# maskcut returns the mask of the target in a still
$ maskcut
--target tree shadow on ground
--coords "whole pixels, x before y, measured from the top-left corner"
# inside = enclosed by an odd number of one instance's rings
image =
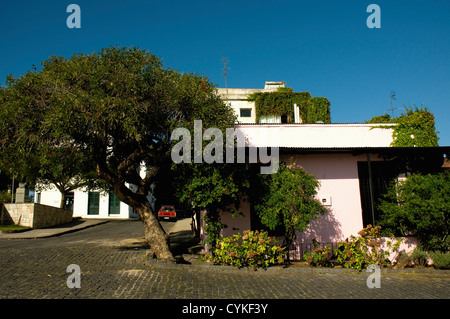
[[[185,254],[190,254],[188,249],[194,246],[199,244],[200,239],[195,237],[192,231],[187,230],[185,231],[181,231],[175,232],[170,234],[170,248],[174,256],[179,256]]]

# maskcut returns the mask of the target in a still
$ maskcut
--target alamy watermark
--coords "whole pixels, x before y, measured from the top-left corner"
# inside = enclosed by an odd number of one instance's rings
[[[81,28],[81,9],[79,5],[75,4],[71,4],[67,6],[66,12],[71,13],[68,17],[67,16],[66,23],[67,27],[71,29],[76,28]]]
[[[66,281],[67,287],[71,289],[76,288],[81,288],[81,270],[79,265],[75,264],[71,264],[67,267],[66,272],[72,274],[68,276],[68,277]]]
[[[373,274],[369,275],[366,281],[367,287],[370,288],[381,288],[381,281],[380,266],[379,266],[375,264],[370,264],[367,269],[367,272],[373,272]]]
[[[375,4],[371,4],[367,7],[366,12],[371,13],[367,18],[366,23],[367,27],[372,29],[373,28],[381,28],[381,10],[379,5]]]
[[[225,162],[224,159],[224,140],[222,131],[217,128],[207,128],[203,134],[202,120],[194,120],[194,140],[192,149],[192,139],[190,131],[186,128],[176,128],[171,135],[171,140],[178,140],[182,137],[182,140],[172,147],[171,158],[174,163],[192,163],[192,156],[195,164],[204,162],[209,163],[245,163],[246,157],[246,148],[248,152],[249,163],[256,163],[269,164],[269,166],[261,166],[260,170],[261,174],[272,174],[278,172],[279,162],[279,147],[245,147],[245,136],[241,131],[231,128],[226,128]],[[271,132],[271,136],[267,136],[267,141],[271,140],[277,142],[277,132]],[[203,140],[212,140],[213,136],[215,138],[203,148]],[[270,148],[270,154],[267,153]]]

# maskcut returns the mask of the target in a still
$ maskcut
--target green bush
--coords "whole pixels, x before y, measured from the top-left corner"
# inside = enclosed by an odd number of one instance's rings
[[[386,250],[381,248],[381,226],[373,227],[369,225],[360,231],[358,236],[351,236],[345,240],[338,243],[338,248],[334,249],[333,254],[337,260],[331,262],[330,253],[331,247],[318,248],[318,245],[314,244],[315,248],[313,252],[304,253],[304,259],[313,266],[328,266],[341,265],[346,268],[356,269],[361,270],[371,264],[376,264],[383,267],[390,265],[389,257],[391,252],[397,252],[402,241],[401,238],[394,243],[388,240]]]
[[[327,245],[324,247],[320,248],[319,246],[319,242],[313,238],[312,240],[313,242],[314,247],[313,251],[304,253],[303,258],[306,261],[312,266],[327,267],[332,266],[331,260],[333,253],[332,255],[332,250],[331,245]]]
[[[450,228],[450,220],[449,216],[450,208],[450,172],[443,172],[445,173],[423,175],[418,173],[410,175],[406,180],[395,183],[390,187],[384,199],[380,203],[379,208],[381,212],[379,224],[386,230],[397,236],[403,236],[410,235],[416,237],[422,242],[424,249],[431,251],[438,251],[447,252],[450,248],[450,236],[447,235]]]
[[[387,250],[383,250],[381,247],[381,226],[372,227],[372,225],[369,225],[359,232],[360,237],[352,236],[339,244],[338,248],[334,251],[337,258],[337,263],[342,265],[347,268],[351,268],[361,270],[371,264],[376,264],[382,267],[387,267],[390,263],[389,257],[391,252],[397,252],[403,239],[399,239],[394,243],[391,241],[386,242]]]
[[[430,256],[433,262],[434,267],[437,269],[450,269],[450,253],[446,252],[448,253],[438,252],[440,251],[436,252],[430,252]]]
[[[414,263],[414,265],[421,266],[426,266],[428,261],[428,253],[424,250],[419,247],[413,250],[411,254],[412,260]]]
[[[268,236],[268,232],[255,230],[257,231],[244,231],[243,236],[239,233],[229,237],[221,238],[213,250],[212,255],[206,258],[210,260],[215,264],[221,264],[235,266],[239,268],[245,267],[262,268],[266,268],[273,265],[279,265],[284,264],[285,260],[284,257],[286,253],[276,240]]]

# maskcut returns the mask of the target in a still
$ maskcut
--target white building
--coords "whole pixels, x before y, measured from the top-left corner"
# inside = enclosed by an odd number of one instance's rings
[[[66,208],[73,210],[73,217],[94,218],[105,219],[103,218],[120,219],[137,218],[138,216],[130,206],[118,200],[116,196],[112,192],[108,193],[96,191],[88,191],[80,189],[70,193],[66,199]],[[54,189],[46,190],[35,194],[35,202],[42,204],[56,207],[60,207],[61,194],[56,188]]]
[[[218,88],[218,93],[224,101],[228,103],[234,110],[237,115],[239,123],[256,123],[256,117],[255,102],[249,101],[247,100],[249,95],[254,93],[258,93],[275,92],[280,87],[285,87],[285,82],[280,82],[270,81],[265,83],[264,89],[238,89],[222,88]],[[279,122],[281,124],[281,117]]]

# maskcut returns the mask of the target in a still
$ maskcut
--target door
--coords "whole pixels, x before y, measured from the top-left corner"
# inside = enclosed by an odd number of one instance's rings
[[[109,195],[109,215],[119,215],[120,213],[120,202],[116,195],[112,192],[110,192]]]
[[[363,221],[363,228],[370,224],[375,226],[379,218],[379,211],[377,207],[379,204],[383,196],[387,191],[391,182],[397,177],[393,168],[390,162],[380,161],[370,162],[370,173],[369,170],[369,162],[358,162],[358,172],[360,187],[361,204]]]
[[[64,206],[65,209],[69,210],[73,210],[74,198],[74,192],[68,192],[70,193],[66,194],[66,198]]]
[[[88,197],[88,215],[99,215],[99,192],[89,192]]]

